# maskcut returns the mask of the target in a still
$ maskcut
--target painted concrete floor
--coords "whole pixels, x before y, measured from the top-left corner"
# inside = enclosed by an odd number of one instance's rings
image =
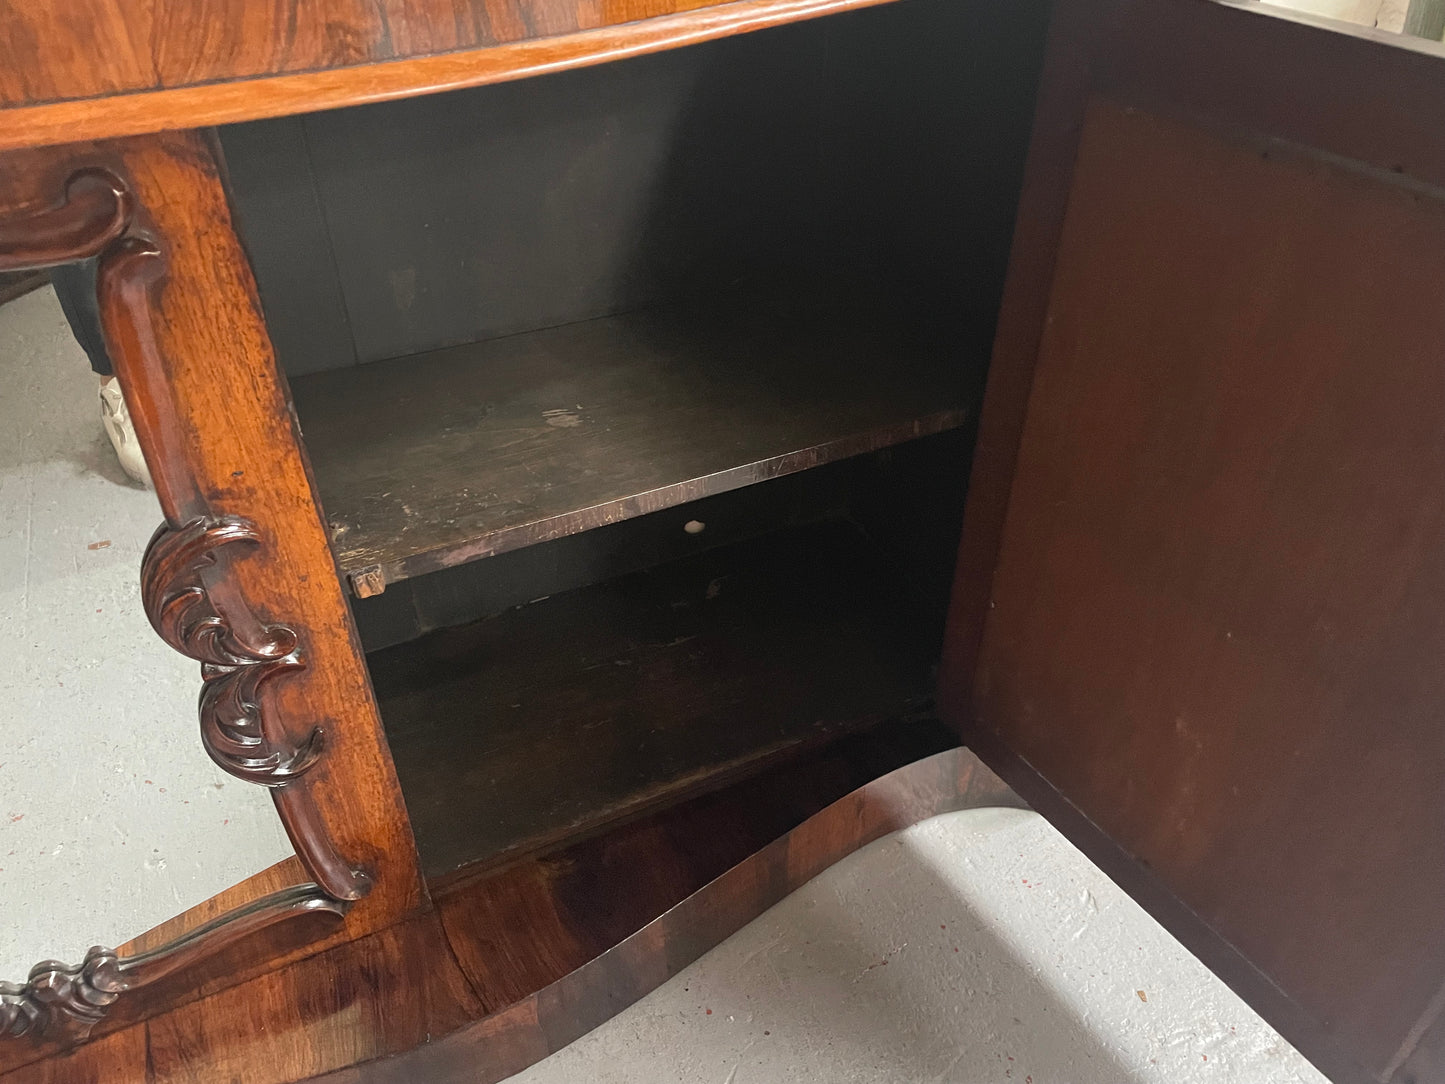
[[[1036,813],[990,808],[945,815],[879,841],[831,868],[643,1000],[568,1048],[511,1079],[510,1084],[661,1084],[672,1082],[739,1084],[1326,1084],[1321,1075]]]
[[[954,1084],[1320,1084],[1324,1079],[1038,816],[1010,809],[951,814],[879,842],[828,871],[616,1019],[513,1080],[518,1084],[950,1082]],[[160,516],[152,493],[127,485],[100,430],[94,379],[48,289],[0,308],[0,659],[0,978],[17,978],[47,955],[76,961],[92,943],[117,944],[290,853],[264,791],[231,781],[208,762],[195,734],[196,668],[156,640],[140,610],[136,577],[142,548]]]

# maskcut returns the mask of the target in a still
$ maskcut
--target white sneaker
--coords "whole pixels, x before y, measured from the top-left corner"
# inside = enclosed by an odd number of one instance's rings
[[[100,385],[100,394],[102,423],[124,471],[134,480],[148,487],[152,485],[150,474],[141,449],[137,440],[133,424],[118,381],[113,376],[102,378]]]

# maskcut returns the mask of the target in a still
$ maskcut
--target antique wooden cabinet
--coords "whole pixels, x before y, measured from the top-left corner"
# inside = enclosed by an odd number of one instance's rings
[[[147,613],[162,639],[197,662],[202,746],[230,774],[269,789],[296,856],[134,941],[0,985],[0,1081],[492,1081],[532,1063],[636,999],[826,865],[877,835],[946,809],[1024,799],[1048,816],[1335,1081],[1445,1080],[1445,58],[1441,48],[1214,0],[1083,0],[997,5],[978,0],[635,0],[216,3],[37,0],[0,7],[0,271],[99,258],[102,318],[166,516],[140,570]]]

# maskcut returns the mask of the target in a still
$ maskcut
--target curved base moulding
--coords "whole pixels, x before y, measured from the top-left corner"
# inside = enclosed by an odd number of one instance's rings
[[[580,1038],[653,990],[824,870],[871,842],[932,817],[962,809],[1003,806],[1026,808],[1023,801],[967,749],[958,748],[939,753],[898,769],[855,790],[724,873],[599,956],[542,989],[439,1040],[396,1056],[310,1079],[328,1084],[462,1084],[487,1084],[504,1079]]]
[[[882,738],[863,736],[554,851],[435,888],[435,908],[240,983],[219,985],[216,967],[187,974],[188,986],[173,989],[166,1009],[117,1029],[109,1019],[99,1039],[0,1076],[0,1084],[154,1084],[232,1079],[243,1084],[416,1084],[484,1084],[501,1080],[565,1046],[644,996],[829,866],[883,836],[936,815],[967,808],[1025,805],[1013,791],[934,722],[915,727],[895,721]]]

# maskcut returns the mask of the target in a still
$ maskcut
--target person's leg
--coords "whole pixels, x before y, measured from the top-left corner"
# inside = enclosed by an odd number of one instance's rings
[[[97,295],[97,260],[91,259],[54,267],[51,272],[52,285],[74,337],[88,356],[92,369],[102,378],[113,377],[113,368],[105,346],[101,326]]]
[[[149,485],[150,477],[144,458],[140,450],[123,396],[115,378],[102,333],[97,294],[97,261],[93,259],[55,267],[51,273],[53,287],[74,336],[87,355],[92,368],[99,377],[102,423],[125,472],[136,480]]]

